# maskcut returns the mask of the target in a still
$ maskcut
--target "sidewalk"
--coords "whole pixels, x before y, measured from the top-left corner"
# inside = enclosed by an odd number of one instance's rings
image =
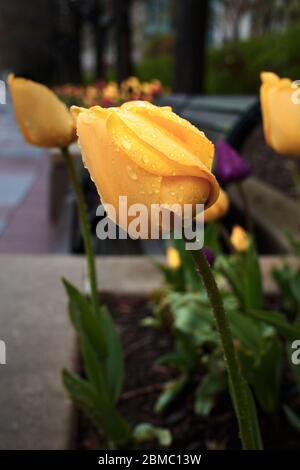
[[[39,254],[51,252],[54,240],[54,229],[48,217],[48,206],[49,164],[45,150],[36,148],[24,143],[15,120],[12,106],[10,102],[5,105],[0,105],[0,253],[10,253]]]

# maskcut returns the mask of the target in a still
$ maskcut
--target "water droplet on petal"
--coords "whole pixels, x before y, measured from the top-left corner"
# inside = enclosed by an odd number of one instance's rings
[[[135,181],[138,180],[138,176],[137,175],[134,171],[130,166],[127,166],[127,171],[128,175],[131,179]]]
[[[122,142],[122,146],[127,150],[130,150],[132,145],[131,144],[129,141],[124,139]]]

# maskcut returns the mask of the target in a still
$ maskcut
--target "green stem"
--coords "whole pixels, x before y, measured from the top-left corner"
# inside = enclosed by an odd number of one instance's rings
[[[223,224],[222,222],[218,221],[216,224],[219,234],[219,235],[223,240],[230,253],[234,253],[234,249],[232,245],[230,240],[230,236],[226,228]]]
[[[233,402],[239,426],[241,440],[244,449],[258,449],[251,418],[253,411],[250,406],[247,385],[241,374],[237,357],[233,343],[232,336],[220,293],[215,280],[205,256],[201,250],[197,251],[190,251],[194,261],[198,272],[202,279],[212,306],[217,326],[221,339],[228,375],[230,388],[232,395]]]
[[[92,304],[96,314],[99,309],[99,296],[97,288],[97,280],[95,260],[95,256],[93,247],[87,210],[83,192],[77,174],[73,158],[70,153],[68,148],[64,146],[61,150],[65,160],[68,171],[68,173],[74,189],[78,209],[80,224],[83,237],[87,261],[88,271],[90,283]]]

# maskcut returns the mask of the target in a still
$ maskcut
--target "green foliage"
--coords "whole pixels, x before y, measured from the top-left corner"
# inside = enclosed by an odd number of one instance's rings
[[[197,415],[208,416],[210,413],[214,405],[216,396],[218,395],[226,389],[228,385],[224,371],[223,370],[221,374],[218,370],[216,373],[216,371],[206,375],[202,381],[197,387],[195,393],[195,399],[194,410]]]
[[[150,441],[157,440],[160,445],[164,447],[169,447],[172,442],[172,437],[170,431],[163,428],[157,427],[152,425],[148,423],[141,423],[135,427],[133,432],[133,436],[137,443],[142,443]]]
[[[175,379],[170,381],[165,384],[164,389],[157,400],[154,407],[154,411],[159,414],[163,412],[178,396],[186,386],[188,382],[188,377],[184,374],[179,376]]]
[[[119,396],[122,387],[124,370],[122,351],[119,338],[109,313],[105,307],[100,307],[99,315],[96,314],[87,298],[80,293],[72,284],[64,279],[64,284],[69,300],[69,313],[71,321],[79,336],[86,375],[86,380],[66,370],[63,373],[64,384],[74,402],[78,404],[87,416],[117,446],[125,444],[130,438],[130,430],[129,426],[120,415],[117,410],[115,403]]]
[[[205,83],[205,93],[210,94],[257,94],[260,84],[260,72],[264,70],[273,71],[282,76],[287,76],[295,80],[299,79],[300,71],[299,50],[298,46],[300,39],[300,23],[296,23],[283,34],[275,33],[242,41],[231,42],[222,47],[208,50]],[[160,48],[155,49],[161,54],[142,59],[136,66],[136,73],[143,80],[149,80],[155,77],[161,80],[165,86],[172,87],[174,62],[172,52],[171,54],[166,46],[162,55]],[[110,73],[110,78],[114,77]]]
[[[221,48],[208,51],[206,85],[206,92],[210,94],[243,94],[252,93],[257,94],[260,83],[260,72],[264,70],[273,71],[282,76],[287,76],[295,80],[299,78],[300,72],[298,43],[300,39],[300,22],[290,27],[284,34],[269,34],[262,37],[230,43]]]
[[[163,85],[168,87],[172,86],[173,78],[172,79],[174,62],[172,56],[165,54],[167,55],[161,55],[156,57],[146,58],[140,62],[136,64],[135,68],[135,72],[141,81],[149,81],[155,78],[159,79]]]
[[[225,256],[219,257],[217,261],[217,268],[222,273],[239,300],[241,309],[261,309],[263,304],[263,290],[262,277],[259,264],[258,256],[253,242],[251,243],[249,248],[245,253],[237,254],[231,257]]]
[[[274,413],[279,408],[284,356],[284,352],[294,339],[300,338],[300,325],[296,322],[291,323],[284,314],[263,309],[263,299],[262,278],[259,261],[254,243],[251,243],[247,252],[223,256],[219,242],[219,232],[216,226],[212,223],[204,239],[218,255],[215,265],[215,274],[225,288],[224,278],[232,291],[222,290],[223,303],[227,314],[243,376],[249,386],[249,400],[252,400],[250,388],[253,392],[256,400],[265,413]],[[228,388],[225,370],[225,365],[222,354],[218,334],[210,304],[201,282],[195,274],[193,262],[182,241],[172,240],[180,254],[181,260],[180,272],[181,288],[176,290],[176,283],[171,283],[168,273],[165,277],[168,287],[167,291],[157,299],[164,316],[171,315],[172,322],[159,321],[159,326],[168,328],[174,339],[174,350],[160,358],[159,363],[176,367],[179,373],[177,378],[169,382],[156,402],[155,411],[163,412],[182,392],[187,384],[195,384],[194,407],[196,414],[209,415],[219,394]],[[298,275],[293,274],[293,286],[291,290],[295,298],[300,290],[298,286]],[[297,369],[291,364],[296,384],[300,384],[300,375]],[[252,424],[256,428],[257,444],[260,445],[260,436],[256,418]],[[202,371],[202,380],[198,384],[196,378],[199,367]]]
[[[300,418],[291,408],[286,405],[284,405],[284,411],[287,419],[290,425],[296,430],[300,432]]]
[[[117,330],[110,314],[105,306],[99,306],[99,312],[95,312],[89,300],[67,281],[63,280],[69,301],[68,308],[70,319],[79,336],[82,357],[84,364],[85,378],[67,370],[63,370],[63,383],[73,401],[78,405],[88,418],[104,434],[112,448],[123,448],[135,442],[142,442],[156,438],[161,445],[171,445],[171,436],[168,430],[156,427],[149,424],[144,424],[132,430],[129,425],[120,414],[116,404],[122,389],[124,377],[124,368],[122,348]]]

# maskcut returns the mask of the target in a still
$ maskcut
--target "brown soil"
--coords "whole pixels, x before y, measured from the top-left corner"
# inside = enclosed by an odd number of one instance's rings
[[[206,418],[196,416],[193,412],[193,394],[192,387],[184,392],[164,416],[158,416],[154,414],[153,407],[163,384],[175,375],[176,371],[169,368],[155,365],[155,360],[161,355],[170,351],[172,341],[169,335],[165,332],[144,327],[140,325],[141,320],[151,313],[151,306],[150,299],[140,296],[124,296],[120,297],[105,295],[104,299],[119,326],[124,349],[126,369],[126,376],[123,393],[119,402],[119,410],[132,425],[143,422],[147,422],[170,429],[173,436],[172,449],[183,450],[210,449],[239,449],[240,445],[237,436],[237,427],[230,400],[227,394],[220,396],[210,416]],[[261,416],[262,431],[265,448],[274,449],[282,448],[299,449],[299,435],[287,423],[281,411],[277,416],[267,417]],[[84,417],[80,415],[77,448],[86,450],[101,448],[101,438],[93,427],[86,421]],[[293,397],[292,385],[284,389],[282,403],[296,403],[300,405],[299,397]],[[201,370],[198,378],[201,379]]]

